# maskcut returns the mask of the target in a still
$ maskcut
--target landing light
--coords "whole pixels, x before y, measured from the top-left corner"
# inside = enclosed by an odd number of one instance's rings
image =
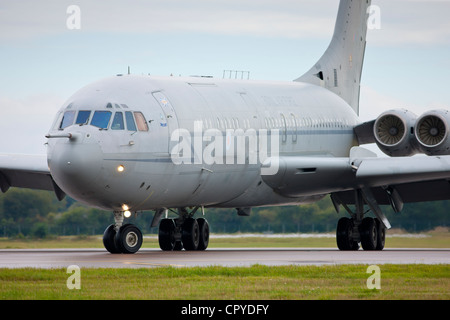
[[[120,165],[117,167],[117,171],[119,172],[123,172],[125,169],[126,168],[122,165]]]
[[[128,205],[124,204],[123,203],[122,208],[124,211],[124,216],[125,218],[129,218],[131,215],[131,211],[130,213]]]

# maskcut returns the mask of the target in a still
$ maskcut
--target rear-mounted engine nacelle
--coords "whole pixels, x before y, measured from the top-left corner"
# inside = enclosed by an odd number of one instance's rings
[[[417,116],[413,113],[404,109],[398,109],[396,110],[392,110],[382,113],[376,120],[373,129],[376,142],[381,151],[390,156],[396,157],[397,156],[408,156],[413,155],[419,152],[416,140],[414,134],[414,126]]]
[[[448,110],[434,110],[424,113],[417,121],[415,127],[415,134],[420,152],[430,155],[450,155],[450,146],[449,127],[450,115]]]

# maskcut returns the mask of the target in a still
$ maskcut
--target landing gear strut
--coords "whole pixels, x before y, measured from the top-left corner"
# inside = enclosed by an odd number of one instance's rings
[[[142,244],[143,240],[142,234],[140,230],[135,225],[131,224],[123,224],[124,217],[122,212],[114,212],[115,223],[107,227],[104,233],[103,237],[103,241],[104,245],[108,252],[115,254],[120,253],[130,254],[135,253],[139,250]]]
[[[190,212],[183,208],[178,209],[178,218],[174,219],[165,218],[161,220],[159,228],[159,235],[158,237],[160,248],[165,251],[178,251],[184,249],[188,251],[200,250],[204,250],[208,247],[209,241],[209,225],[206,219],[202,218],[193,219],[193,216],[199,207]]]

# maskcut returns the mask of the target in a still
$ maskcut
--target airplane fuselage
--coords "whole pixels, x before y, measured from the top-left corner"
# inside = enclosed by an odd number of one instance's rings
[[[109,210],[121,210],[124,204],[134,211],[160,208],[198,206],[231,207],[246,207],[303,203],[317,200],[321,195],[291,198],[280,196],[261,180],[261,161],[261,143],[271,142],[279,155],[346,157],[355,142],[353,128],[358,122],[358,117],[346,102],[336,95],[318,86],[294,82],[276,82],[221,80],[197,77],[186,78],[119,75],[86,86],[73,95],[60,110],[49,134],[55,136],[69,134],[71,138],[49,139],[48,150],[49,167],[56,183],[73,198],[89,205]],[[174,159],[174,148],[180,148],[179,132],[184,133],[184,144],[191,142],[191,150],[184,149],[184,159]],[[236,138],[240,133],[246,135],[245,155],[239,155]],[[216,140],[218,135],[223,146],[223,151],[213,150],[210,144]],[[256,136],[256,145],[249,146],[252,142],[248,135]],[[278,145],[270,138],[278,134]],[[235,151],[229,152],[230,145]]]
[[[304,74],[292,82],[279,82],[214,79],[209,77],[165,77],[118,75],[91,84],[78,91],[62,106],[48,134],[48,169],[42,157],[4,157],[0,163],[0,190],[5,193],[11,186],[51,190],[62,200],[65,194],[87,205],[113,211],[115,221],[104,230],[103,243],[109,253],[136,253],[142,245],[143,237],[138,227],[123,220],[133,211],[154,210],[151,227],[159,226],[158,241],[162,251],[205,250],[209,242],[209,224],[204,217],[193,218],[200,207],[236,208],[238,215],[249,215],[252,207],[289,205],[314,202],[329,194],[337,212],[343,207],[351,217],[340,217],[336,230],[336,240],[339,250],[358,250],[360,245],[366,250],[380,250],[384,249],[386,232],[391,226],[379,205],[390,204],[395,212],[400,212],[406,202],[445,200],[449,198],[450,113],[445,110],[432,110],[419,117],[406,110],[392,110],[384,113],[375,120],[359,123],[359,95],[369,13],[370,1],[341,0],[332,41],[321,58]],[[376,154],[358,146],[375,142],[385,154],[395,158],[376,159]],[[410,158],[415,153],[423,153],[431,157]],[[168,209],[177,214],[176,219],[168,216]],[[366,215],[370,211],[375,218]]]

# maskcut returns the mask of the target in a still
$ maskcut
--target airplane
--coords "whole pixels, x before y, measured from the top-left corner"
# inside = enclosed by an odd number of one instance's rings
[[[450,160],[449,113],[445,110],[432,110],[420,116],[403,109],[388,110],[369,123],[359,120],[359,94],[371,0],[340,0],[333,38],[324,54],[305,74],[290,82],[219,79],[208,77],[167,77],[120,74],[89,84],[71,96],[59,110],[49,131],[46,155],[0,155],[0,190],[5,193],[11,186],[54,191],[59,201],[67,195],[86,205],[114,212],[114,222],[104,231],[103,242],[106,250],[112,254],[135,253],[140,249],[143,239],[141,230],[125,220],[132,212],[154,211],[152,226],[159,226],[158,240],[161,250],[204,250],[208,247],[210,230],[207,220],[202,217],[194,218],[195,213],[214,207],[235,209],[238,215],[249,215],[254,207],[296,205],[312,203],[329,195],[337,212],[343,208],[349,215],[338,219],[336,231],[337,248],[344,250],[384,250],[386,231],[391,225],[379,206],[390,205],[396,213],[402,210],[404,203],[450,199]],[[378,158],[374,152],[360,146],[375,143],[388,156]],[[168,218],[168,211],[178,214],[176,219]]]

